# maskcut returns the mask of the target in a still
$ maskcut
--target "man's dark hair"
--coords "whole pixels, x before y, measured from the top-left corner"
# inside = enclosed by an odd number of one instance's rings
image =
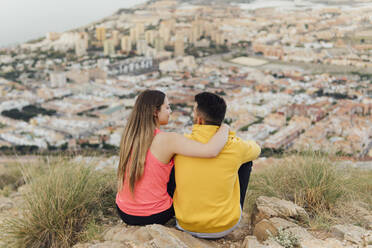
[[[197,111],[202,115],[203,115],[205,122],[205,124],[210,125],[221,125],[221,124],[224,119],[226,111],[226,104],[223,98],[215,94],[207,92],[203,92],[201,93],[200,93],[195,96],[195,100],[197,104]]]

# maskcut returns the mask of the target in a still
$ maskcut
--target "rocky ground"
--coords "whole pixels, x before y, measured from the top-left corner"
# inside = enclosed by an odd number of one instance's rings
[[[103,232],[99,239],[83,243],[76,244],[73,248],[109,248],[113,247],[140,248],[156,248],[179,247],[192,248],[196,247],[207,248],[211,247],[226,248],[255,248],[274,247],[331,248],[346,247],[353,248],[372,247],[372,213],[365,209],[361,209],[365,223],[370,223],[364,228],[349,224],[332,226],[328,231],[311,230],[308,225],[309,215],[302,207],[298,206],[292,202],[272,197],[261,196],[257,199],[254,211],[250,217],[244,212],[240,226],[225,238],[213,240],[198,239],[176,229],[174,219],[165,226],[159,225],[151,225],[139,227],[125,225],[118,219],[105,225]],[[18,209],[23,203],[23,196],[27,191],[27,186],[23,185],[8,194],[0,195],[0,225],[4,217],[15,216],[19,214]],[[98,170],[117,163],[115,158],[109,158],[106,160],[102,160],[95,166]],[[0,247],[5,246],[0,239]],[[79,157],[75,160],[82,160],[86,160]]]
[[[303,227],[309,217],[305,210],[291,202],[275,198],[262,196],[258,198],[255,210],[250,221],[248,216],[243,216],[244,220],[238,229],[224,238],[217,240],[207,240],[195,238],[188,234],[177,230],[171,226],[152,225],[141,227],[133,227],[123,224],[119,224],[107,228],[104,233],[103,238],[104,240],[75,245],[74,248],[105,248],[114,247],[137,248],[142,247],[146,248],[165,247],[196,247],[207,248],[211,247],[230,248],[243,247],[241,248],[290,247],[317,248],[360,247],[372,247],[372,230],[370,225],[368,230],[357,226],[349,225],[336,225],[331,228],[331,232],[327,233],[326,238],[317,238],[319,234]],[[372,222],[372,216],[368,216]]]
[[[215,240],[208,240],[195,238],[188,234],[177,230],[174,226],[174,220],[169,222],[166,226],[158,225],[150,225],[141,227],[129,226],[119,222],[106,226],[101,239],[83,243],[76,244],[74,248],[159,248],[175,247],[190,248],[198,247],[203,248],[215,247],[222,248],[257,248],[274,247],[330,248],[348,247],[353,248],[358,248],[365,247],[372,248],[372,214],[365,217],[370,223],[367,229],[358,226],[350,225],[336,225],[332,227],[330,232],[325,233],[321,233],[305,228],[309,217],[306,211],[302,208],[291,202],[272,197],[261,196],[257,199],[255,209],[252,216],[243,215],[243,220],[238,228],[224,238]],[[17,206],[22,205],[22,195],[25,190],[21,186],[17,192],[13,193],[8,197],[0,197],[0,207],[1,215],[6,216],[13,216],[17,215]]]

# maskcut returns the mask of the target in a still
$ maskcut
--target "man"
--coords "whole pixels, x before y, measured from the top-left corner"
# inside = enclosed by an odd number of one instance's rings
[[[219,238],[225,236],[236,228],[239,224],[252,164],[252,160],[256,159],[260,153],[260,147],[253,141],[245,141],[235,136],[235,132],[230,132],[228,141],[219,155],[215,158],[208,159],[189,157],[178,155],[175,158],[175,176],[176,186],[173,201],[178,228],[200,238]],[[208,92],[204,92],[195,96],[196,104],[194,108],[194,124],[192,133],[186,137],[205,143],[215,134],[224,119],[226,110],[226,104],[224,100],[217,95]]]

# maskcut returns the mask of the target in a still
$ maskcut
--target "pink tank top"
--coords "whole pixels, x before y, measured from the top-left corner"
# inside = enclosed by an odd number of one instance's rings
[[[130,191],[128,180],[124,182],[123,188],[116,196],[116,203],[123,212],[130,215],[139,216],[149,216],[166,210],[172,206],[172,199],[167,192],[167,184],[169,180],[170,172],[174,164],[173,159],[167,164],[162,163],[153,155],[149,149],[146,156],[144,171],[142,178],[136,182],[133,195]],[[159,133],[159,129],[155,129],[155,135]]]

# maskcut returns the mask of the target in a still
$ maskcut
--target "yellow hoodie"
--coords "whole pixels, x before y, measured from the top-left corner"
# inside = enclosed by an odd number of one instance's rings
[[[230,132],[228,141],[219,155],[215,158],[210,159],[189,157],[178,155],[175,158],[175,174],[176,186],[173,201],[176,217],[179,226],[185,230],[192,232],[203,233],[216,233],[225,231],[231,228],[238,223],[241,214],[240,203],[240,190],[238,172],[241,165],[246,162],[256,159],[260,153],[260,147],[253,141],[245,141],[235,136],[235,132]],[[203,143],[207,143],[211,137],[215,134],[219,127],[210,125],[193,125],[192,134],[186,136],[186,137]]]

